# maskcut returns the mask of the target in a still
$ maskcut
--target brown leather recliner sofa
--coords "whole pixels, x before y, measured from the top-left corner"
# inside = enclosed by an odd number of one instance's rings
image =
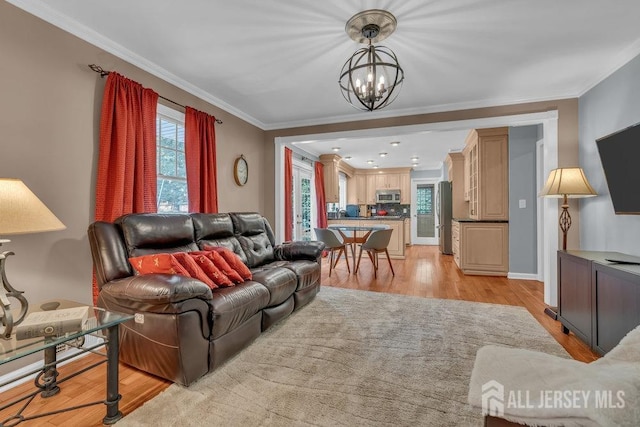
[[[292,242],[276,245],[273,232],[267,220],[258,213],[221,213],[214,214],[131,214],[123,216],[112,222],[95,222],[89,226],[88,232],[99,291],[98,306],[115,311],[136,314],[135,319],[120,325],[120,360],[139,369],[186,386],[218,367],[249,344],[265,330],[312,300],[320,288],[321,254],[325,244],[318,242]],[[253,278],[232,287],[212,289],[199,280],[184,276],[164,274],[135,274],[127,258],[157,253],[200,251],[206,246],[221,246],[233,250],[251,270]]]

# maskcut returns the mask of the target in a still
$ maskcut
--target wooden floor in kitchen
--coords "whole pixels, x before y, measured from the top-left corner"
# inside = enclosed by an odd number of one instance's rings
[[[464,276],[457,268],[451,256],[439,254],[437,246],[412,246],[407,249],[406,260],[392,260],[396,277],[391,275],[386,259],[381,258],[378,277],[374,279],[372,265],[369,259],[364,255],[357,275],[348,273],[343,257],[329,278],[328,263],[323,263],[322,274],[322,285],[345,288],[410,295],[431,298],[443,298],[521,306],[526,308],[535,318],[567,351],[575,359],[587,362],[595,360],[598,356],[572,334],[566,335],[561,332],[560,324],[544,314],[543,283],[534,281],[506,279],[502,277]],[[47,399],[37,397],[24,414],[45,410],[52,411],[68,406],[104,399],[106,368],[102,366],[70,380],[61,386],[62,390],[58,395]],[[171,383],[120,364],[120,392],[123,396],[119,407],[125,415],[149,400],[168,387]],[[101,426],[105,408],[101,405],[41,418],[22,424],[36,426]],[[16,396],[32,388],[32,382],[0,394],[0,407]],[[95,360],[95,356],[89,356],[59,368],[62,374],[89,364]],[[13,425],[6,420],[7,414],[6,410],[0,413],[0,424]]]

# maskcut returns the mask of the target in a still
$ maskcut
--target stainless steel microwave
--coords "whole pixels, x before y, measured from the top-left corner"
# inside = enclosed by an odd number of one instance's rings
[[[376,190],[376,203],[382,204],[387,203],[401,203],[401,195],[400,190]]]

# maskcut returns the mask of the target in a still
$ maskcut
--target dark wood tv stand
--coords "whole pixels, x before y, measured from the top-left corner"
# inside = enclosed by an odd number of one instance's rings
[[[558,251],[558,288],[559,298],[558,317],[564,333],[571,331],[598,353],[604,354],[611,350],[630,331],[640,324],[640,265],[625,263],[612,263],[605,259],[619,259],[634,262],[640,262],[640,258],[614,252],[602,252],[570,250],[566,251]]]

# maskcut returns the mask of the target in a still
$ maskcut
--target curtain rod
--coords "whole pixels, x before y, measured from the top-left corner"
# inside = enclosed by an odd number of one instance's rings
[[[101,78],[108,76],[110,72],[103,69],[102,67],[95,64],[89,64],[88,67],[95,72],[99,73]],[[186,109],[186,106],[183,105],[177,102],[167,98],[161,95],[158,95],[159,97],[160,98],[175,105],[179,106]],[[215,120],[217,124],[221,124],[224,122],[221,120],[216,118]]]

